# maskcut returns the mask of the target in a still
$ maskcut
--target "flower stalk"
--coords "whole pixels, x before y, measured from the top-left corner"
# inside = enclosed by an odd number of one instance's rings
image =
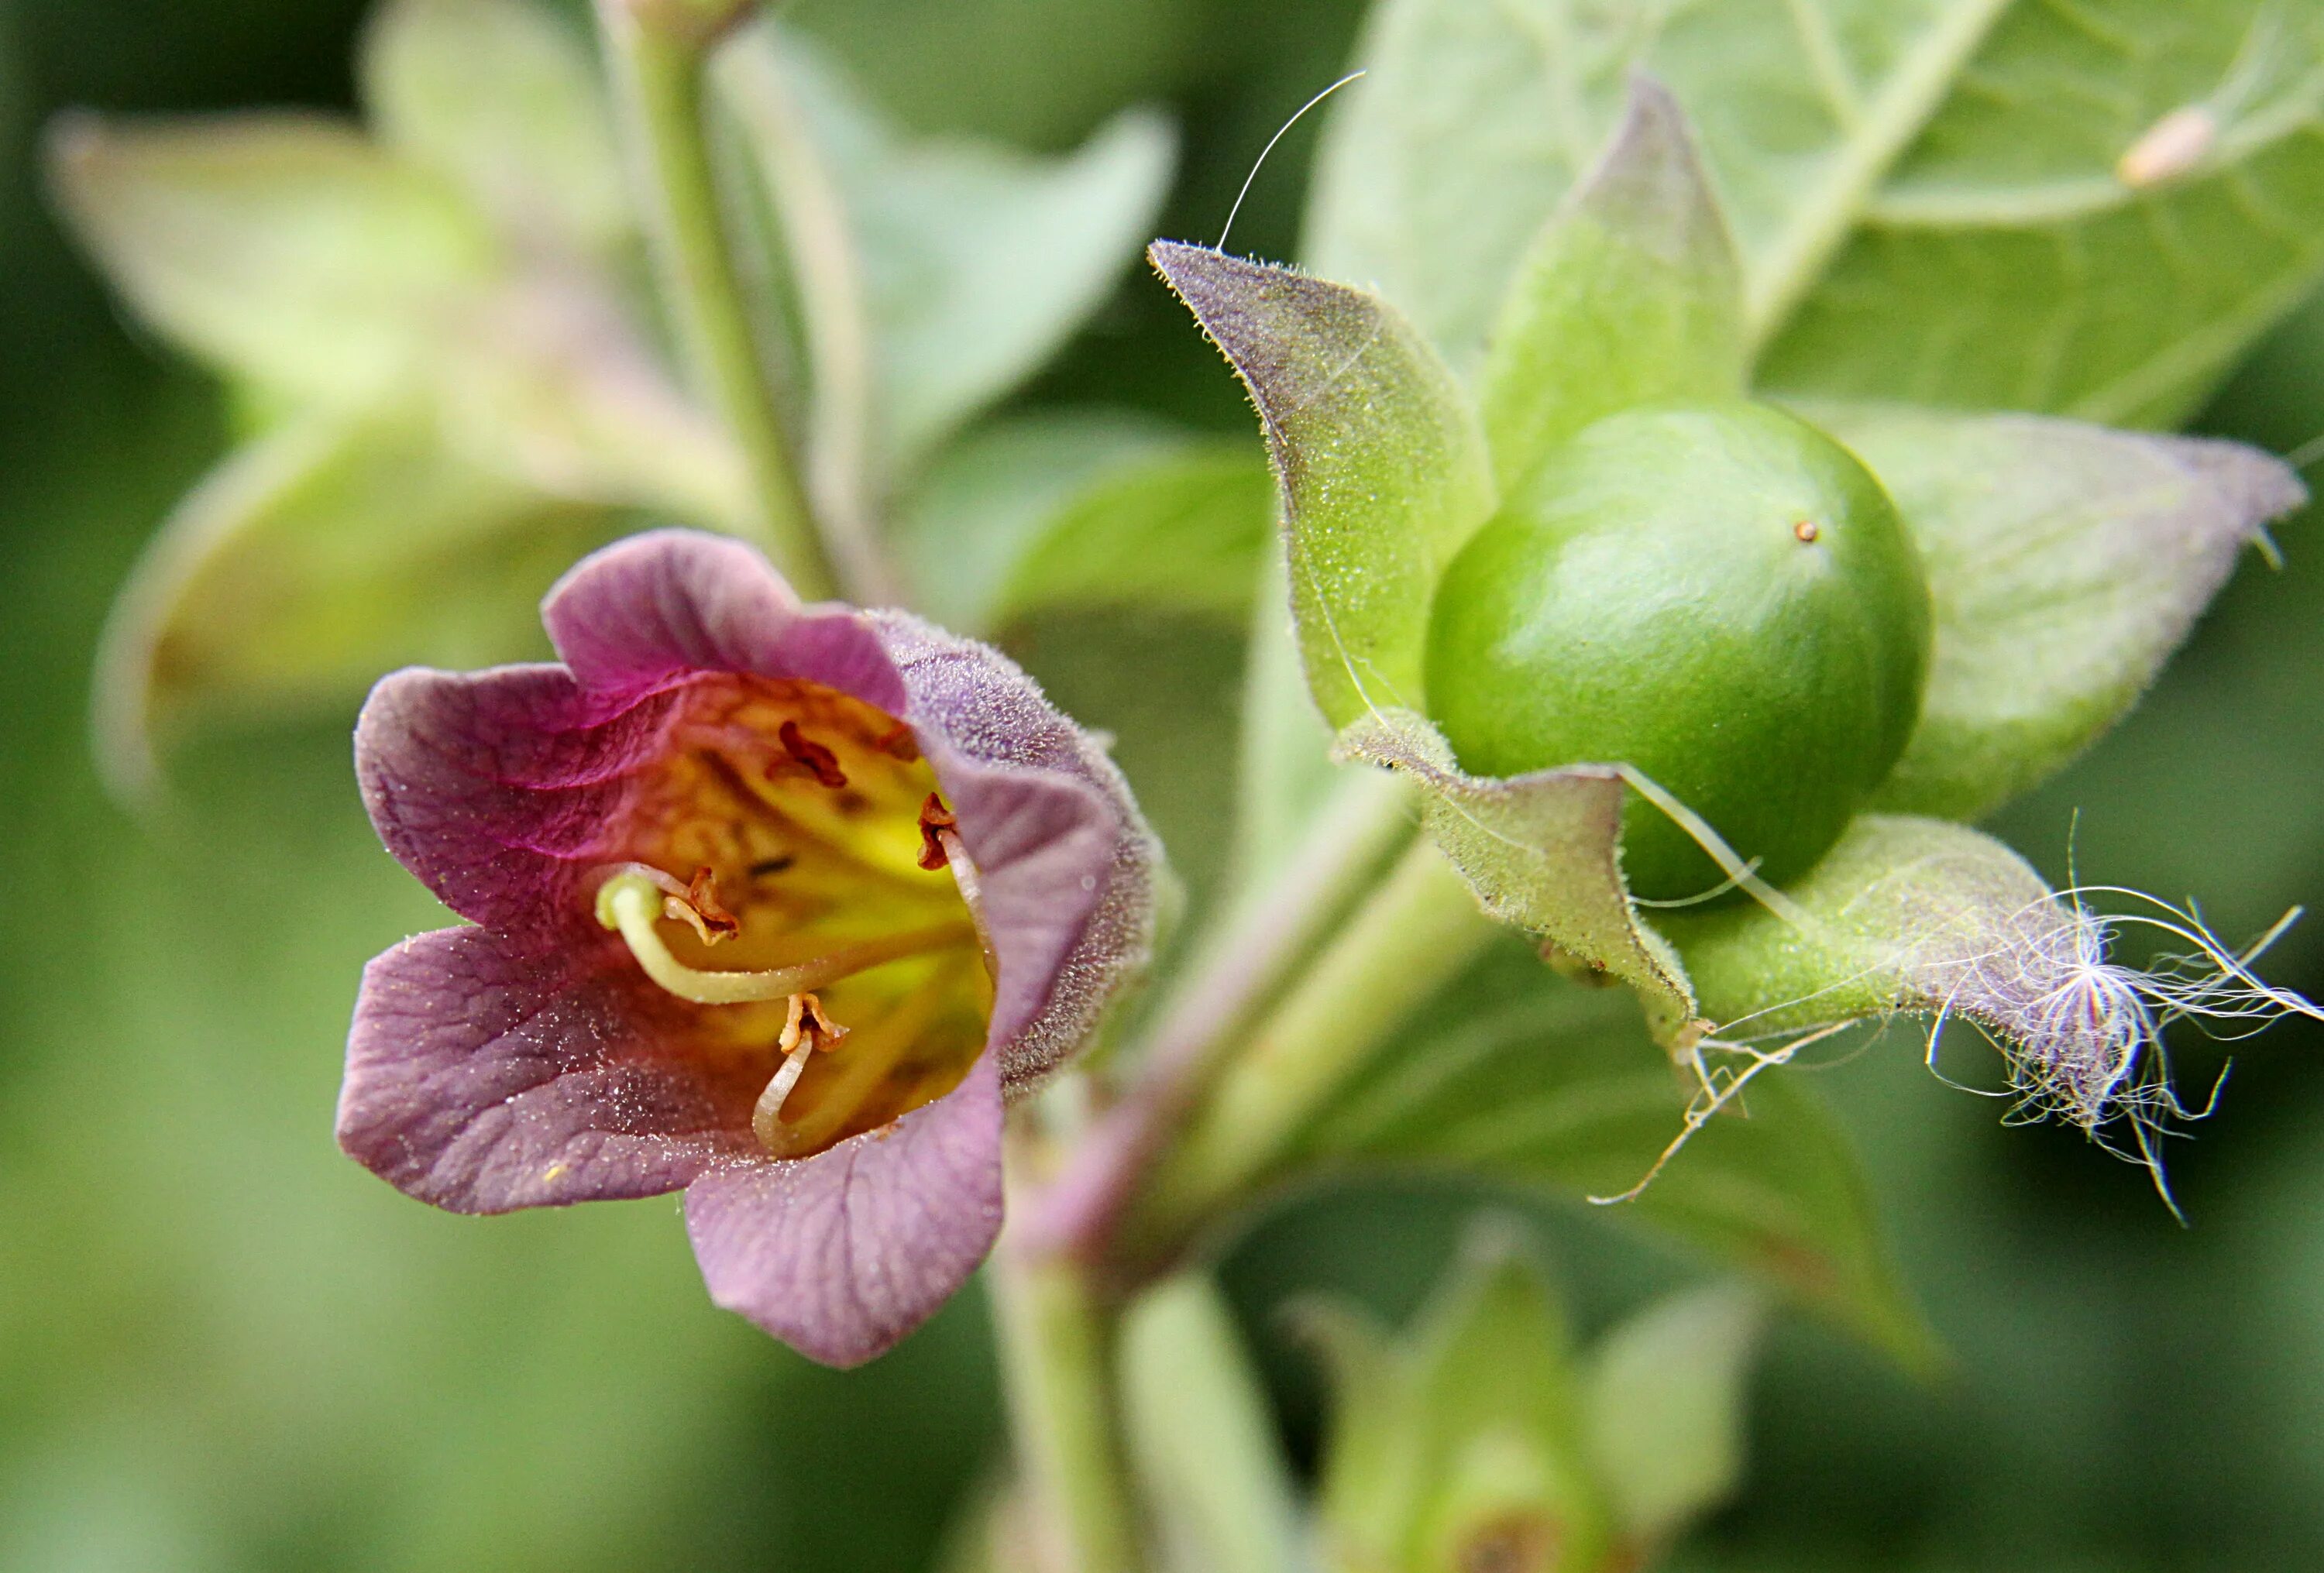
[[[1118,1435],[1109,1322],[1082,1265],[1011,1235],[994,1252],[988,1273],[1006,1398],[1019,1476],[1054,1573],[1139,1573],[1141,1565],[1133,1505]]]
[[[1481,910],[1468,885],[1428,840],[1413,844],[1380,887],[1315,957],[1275,1009],[1244,1039],[1234,1062],[1163,1158],[1124,1228],[1130,1247],[1139,1260],[1161,1259],[1271,1170],[1314,1112],[1403,1030],[1417,1005],[1459,973],[1501,929]]]
[[[709,41],[681,30],[652,27],[621,0],[599,0],[598,13],[663,293],[685,354],[701,386],[742,451],[766,542],[796,588],[809,600],[831,595],[840,587],[792,455],[780,406],[768,381],[717,195],[706,129],[706,67]]]

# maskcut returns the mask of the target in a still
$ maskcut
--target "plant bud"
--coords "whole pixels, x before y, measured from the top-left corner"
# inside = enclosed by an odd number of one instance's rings
[[[1771,407],[1739,401],[1635,409],[1598,421],[1544,459],[1449,566],[1433,603],[1426,669],[1428,707],[1467,770],[1496,777],[1582,762],[1632,765],[1707,822],[1762,878],[1778,885],[1804,872],[1831,844],[1896,761],[1917,719],[1929,655],[1930,599],[1914,548],[1880,483],[1849,452],[1807,424]],[[1623,864],[1633,894],[1650,900],[1680,900],[1715,889],[1727,876],[1686,829],[1635,793],[1624,813]]]

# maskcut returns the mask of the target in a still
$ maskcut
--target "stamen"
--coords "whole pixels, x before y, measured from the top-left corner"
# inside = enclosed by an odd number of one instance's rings
[[[933,871],[945,868],[949,860],[949,853],[943,832],[955,829],[957,817],[945,805],[937,793],[929,793],[918,817],[924,845],[918,864],[922,869]]]
[[[846,786],[849,780],[839,764],[837,756],[829,747],[806,738],[796,721],[785,720],[778,730],[779,740],[790,760],[802,767],[824,787],[835,789]]]
[[[676,896],[665,896],[664,915],[672,919],[687,923],[706,944],[714,944],[740,934],[740,922],[717,900],[714,870],[706,865],[698,866],[683,898]]]
[[[788,1015],[776,1047],[786,1058],[755,1104],[752,1121],[754,1133],[770,1150],[778,1150],[782,1141],[781,1108],[799,1079],[811,1054],[819,1048],[828,1053],[850,1030],[828,1020],[816,994],[807,991],[790,997]]]
[[[599,923],[620,933],[648,977],[672,994],[699,1004],[735,1004],[770,1001],[819,989],[852,975],[901,958],[952,948],[981,938],[975,924],[954,921],[843,945],[821,956],[788,967],[761,970],[705,970],[678,961],[654,926],[663,909],[663,893],[649,874],[623,871],[599,888],[595,906]]]

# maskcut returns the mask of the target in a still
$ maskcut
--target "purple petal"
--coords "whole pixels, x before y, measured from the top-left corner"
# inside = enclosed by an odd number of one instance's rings
[[[583,686],[605,700],[627,701],[711,671],[819,682],[899,716],[905,700],[894,669],[865,615],[844,605],[804,608],[788,584],[754,549],[730,539],[689,531],[659,530],[626,539],[586,558],[552,588],[543,603],[542,620],[559,654]]]
[[[630,771],[662,754],[678,706],[666,699],[620,708],[601,704],[558,667],[534,665],[463,674],[412,668],[383,678],[364,705],[355,733],[355,767],[367,809],[386,848],[455,912],[485,926],[524,932],[569,928],[588,908],[571,890],[580,870],[604,860],[613,842]]]
[[[478,1212],[660,1194],[686,1186],[712,1164],[751,1149],[747,1113],[758,1088],[719,1081],[701,1057],[687,1053],[683,1023],[608,966],[604,946],[525,953],[504,936],[469,927],[423,934],[384,952],[367,966],[355,1016],[338,1114],[338,1141],[348,1154],[407,1193],[452,1211]]]
[[[873,614],[910,696],[908,712],[960,822],[960,834],[982,878],[986,920],[1001,961],[991,1040],[999,1048],[1005,1086],[1019,1089],[1072,1054],[1086,1039],[1106,1007],[1149,960],[1160,851],[1118,769],[1093,739],[1051,707],[1033,680],[997,651],[896,612]]]
[[[935,1311],[970,1275],[991,1248],[1001,1222],[1001,1108],[995,1059],[987,1054],[952,1093],[882,1127],[801,1161],[738,1163],[708,1170],[687,1190],[686,1210],[689,1234],[713,1299],[816,1360],[835,1366],[856,1366],[886,1351]]]

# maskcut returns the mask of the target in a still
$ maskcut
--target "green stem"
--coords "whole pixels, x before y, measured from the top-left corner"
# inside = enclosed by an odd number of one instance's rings
[[[600,21],[646,213],[656,269],[685,354],[706,395],[731,430],[749,469],[764,536],[798,590],[810,599],[835,592],[834,575],[794,465],[778,403],[766,377],[717,196],[705,124],[705,44],[677,32],[645,26],[621,0],[599,0]]]
[[[1134,1510],[1117,1434],[1109,1330],[1084,1269],[1065,1256],[1025,1249],[1021,1241],[1005,1237],[987,1269],[1019,1481],[1056,1573],[1137,1573],[1140,1565]]]
[[[1483,914],[1465,882],[1428,841],[1408,851],[1385,884],[1368,899],[1252,1034],[1157,1173],[1132,1227],[1143,1251],[1166,1253],[1275,1167],[1312,1116],[1399,1034],[1425,998],[1458,974],[1500,928]]]

